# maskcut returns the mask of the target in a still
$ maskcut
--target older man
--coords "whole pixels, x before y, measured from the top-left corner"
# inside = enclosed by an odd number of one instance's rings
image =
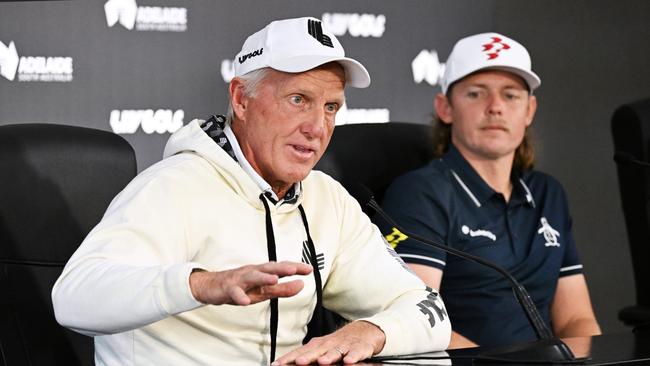
[[[399,178],[388,190],[382,204],[395,219],[411,231],[458,249],[483,257],[507,269],[527,288],[544,319],[559,337],[592,335],[600,332],[593,312],[587,287],[571,230],[571,223],[566,196],[559,182],[545,174],[532,170],[534,156],[528,132],[537,108],[537,99],[531,94],[540,84],[540,79],[531,69],[530,55],[521,44],[501,34],[485,33],[461,39],[454,47],[448,59],[442,81],[442,92],[435,97],[435,109],[438,116],[434,139],[438,159],[426,166]],[[404,260],[431,288],[440,289],[454,326],[450,347],[502,345],[536,338],[506,279],[490,269],[446,254],[407,238],[386,224],[382,230]]]
[[[195,120],[172,135],[165,149],[165,159],[141,173],[112,202],[101,222],[94,228],[71,259],[51,292],[58,322],[95,338],[97,365],[170,364],[263,364],[355,362],[377,354],[396,354],[445,349],[448,344],[451,326],[440,298],[403,265],[347,192],[328,176],[311,170],[327,146],[334,128],[334,116],[344,102],[344,86],[365,87],[371,82],[363,65],[346,57],[338,40],[313,17],[275,21],[248,38],[236,58],[236,76],[230,84],[229,118],[214,116],[206,121]],[[332,334],[315,338],[301,347],[312,314],[318,314],[324,305],[352,321]],[[275,360],[276,353],[285,355]]]

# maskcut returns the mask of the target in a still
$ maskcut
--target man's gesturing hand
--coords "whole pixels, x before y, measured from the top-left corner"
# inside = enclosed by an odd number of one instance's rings
[[[333,333],[323,337],[317,337],[312,339],[305,345],[278,358],[272,365],[284,365],[288,364],[307,365],[312,363],[325,364],[343,363],[348,364],[356,363],[372,356],[378,353],[383,349],[385,342],[385,334],[380,328],[373,324],[365,321],[355,321],[350,323]]]
[[[193,272],[190,276],[190,288],[195,299],[205,304],[219,305],[223,304],[246,305],[253,304],[273,298],[295,296],[304,286],[303,280],[295,280],[282,283],[277,283],[281,277],[296,275],[306,275],[312,272],[312,267],[303,263],[284,261],[282,262],[270,262],[258,265],[249,265],[230,270],[215,272],[201,271]]]

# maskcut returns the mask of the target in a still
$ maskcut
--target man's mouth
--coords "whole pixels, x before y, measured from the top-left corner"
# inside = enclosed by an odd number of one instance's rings
[[[293,145],[290,145],[294,151],[295,152],[300,156],[305,158],[309,158],[315,154],[315,149],[313,149],[307,146],[303,145],[297,145],[291,144]]]
[[[491,130],[504,131],[508,131],[508,130],[505,126],[501,125],[487,125],[481,128],[484,130]]]

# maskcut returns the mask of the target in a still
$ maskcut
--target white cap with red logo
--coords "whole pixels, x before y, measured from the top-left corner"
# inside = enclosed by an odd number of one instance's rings
[[[512,39],[497,33],[482,33],[461,39],[455,45],[446,63],[445,71],[441,81],[442,92],[446,93],[451,84],[477,71],[484,69],[496,69],[511,72],[521,77],[528,85],[531,92],[541,84],[541,80],[531,69],[531,58],[525,47]]]
[[[329,62],[338,62],[344,68],[346,75],[346,83],[353,87],[364,88],[370,85],[370,77],[364,66],[356,60],[346,57],[343,47],[333,34],[323,27],[320,20],[310,17],[299,18],[274,21],[259,31],[248,37],[234,61],[235,69],[235,76],[240,76],[255,70],[267,67],[280,71],[294,73],[307,71]]]

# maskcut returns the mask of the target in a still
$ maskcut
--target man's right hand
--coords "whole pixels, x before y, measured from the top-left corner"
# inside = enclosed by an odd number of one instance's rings
[[[189,280],[192,294],[197,301],[206,304],[219,305],[223,304],[248,305],[274,298],[295,296],[304,286],[303,281],[299,279],[278,284],[280,278],[293,275],[306,275],[312,272],[312,266],[303,263],[284,261],[282,262],[270,262],[258,265],[248,265],[230,270],[216,272],[202,271],[196,271],[191,274]]]

